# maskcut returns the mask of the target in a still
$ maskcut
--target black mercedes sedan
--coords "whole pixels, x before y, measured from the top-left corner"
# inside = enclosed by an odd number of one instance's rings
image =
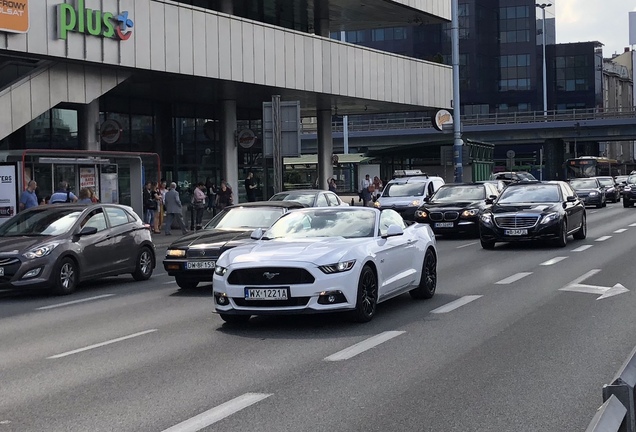
[[[55,293],[63,295],[72,293],[81,282],[102,277],[124,274],[131,274],[135,280],[142,281],[151,277],[155,264],[155,249],[149,228],[130,207],[112,204],[94,204],[90,205],[70,204],[55,204],[35,207],[21,212],[0,225],[0,290],[49,289]]]
[[[610,200],[614,203],[620,202],[621,196],[621,190],[618,184],[612,176],[598,176],[595,177],[603,188],[606,196],[606,200]]]
[[[265,201],[239,204],[227,207],[210,221],[203,229],[179,238],[168,247],[163,265],[168,274],[174,277],[178,286],[183,289],[193,289],[201,282],[212,282],[216,261],[225,250],[253,241],[250,236],[253,231],[258,228],[267,229],[282,215],[294,209],[307,207],[306,205],[293,201]]]
[[[583,201],[584,205],[594,205],[598,208],[605,207],[607,199],[605,189],[601,184],[597,178],[573,178],[568,181],[570,185],[574,190],[579,198]]]
[[[496,242],[511,242],[535,240],[553,240],[558,247],[565,247],[567,243],[567,237],[572,234],[575,239],[585,239],[587,231],[585,206],[568,183],[560,181],[521,183],[509,185],[494,202],[491,208],[484,211],[480,218],[479,226],[481,246],[485,249],[494,249]]]
[[[432,197],[425,199],[425,203],[416,210],[415,217],[416,222],[429,224],[435,234],[457,234],[464,233],[478,235],[478,225],[479,217],[485,209],[489,208],[490,204],[485,201],[489,199],[494,200],[499,194],[496,184],[489,183],[473,184],[448,184],[439,188]]]

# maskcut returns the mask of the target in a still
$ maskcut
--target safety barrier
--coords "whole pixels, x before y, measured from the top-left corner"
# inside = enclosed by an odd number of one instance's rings
[[[620,369],[610,384],[604,385],[602,393],[604,402],[597,412],[586,431],[589,432],[636,432],[636,399],[635,395],[636,381],[636,347]]]

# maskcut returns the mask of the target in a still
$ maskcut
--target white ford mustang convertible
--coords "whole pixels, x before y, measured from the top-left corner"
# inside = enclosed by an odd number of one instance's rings
[[[323,312],[348,311],[356,321],[366,322],[374,317],[378,303],[407,292],[415,299],[429,299],[435,294],[437,279],[437,255],[435,238],[429,226],[422,224],[407,225],[395,210],[382,210],[359,207],[328,207],[295,210],[283,216],[266,231],[256,230],[251,236],[259,241],[226,251],[219,258],[216,264],[213,285],[216,312],[228,323],[239,323],[248,321],[251,315],[316,313]]]

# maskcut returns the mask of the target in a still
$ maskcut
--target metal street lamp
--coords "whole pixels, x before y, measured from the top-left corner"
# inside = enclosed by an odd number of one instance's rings
[[[553,5],[550,3],[541,3],[543,4],[536,3],[535,6],[542,9],[542,39],[543,61],[543,101],[544,117],[547,117],[547,75],[546,52],[546,36],[545,13],[545,9]]]

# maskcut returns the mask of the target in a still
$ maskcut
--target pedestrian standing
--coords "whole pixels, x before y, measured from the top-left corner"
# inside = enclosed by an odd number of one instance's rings
[[[152,182],[147,180],[143,193],[144,220],[146,224],[150,225],[151,228],[154,227],[154,214],[157,208],[156,206],[157,204],[154,198],[154,194],[152,190]]]
[[[79,204],[92,204],[92,201],[90,197],[90,192],[89,188],[81,188],[79,194],[79,198],[77,202]]]
[[[165,235],[171,235],[171,228],[173,220],[176,219],[183,234],[186,234],[188,231],[182,217],[182,204],[178,193],[176,190],[176,183],[172,182],[168,191],[166,194],[164,205],[166,210],[165,231]]]
[[[206,188],[204,182],[199,182],[196,186],[193,193],[192,204],[193,210],[195,213],[195,228],[198,232],[202,227],[202,222],[203,214],[207,206],[206,201],[206,194],[205,192]]]
[[[257,186],[253,178],[253,174],[252,172],[248,172],[247,178],[245,180],[245,186],[247,198],[248,202],[255,202],[256,200],[256,190]]]
[[[207,211],[210,212],[215,213],[216,194],[217,190],[216,184],[212,180],[209,176],[208,178],[207,176],[205,185],[207,194]]]
[[[336,182],[334,178],[330,178],[328,183],[329,185],[329,190],[334,193],[337,193],[337,186]]]
[[[37,184],[34,180],[28,181],[27,187],[22,193],[20,197],[19,208],[20,211],[28,209],[34,207],[38,206],[38,199],[36,193]]]
[[[61,181],[58,185],[57,191],[51,195],[50,202],[51,204],[66,203],[76,202],[78,199],[71,191],[67,181]]]
[[[374,185],[370,184],[368,187],[362,190],[362,195],[363,205],[367,207],[372,207],[373,205],[373,198],[375,190]]]
[[[220,211],[233,203],[232,192],[231,188],[228,187],[226,183],[222,180],[221,186],[217,193],[217,210]]]

